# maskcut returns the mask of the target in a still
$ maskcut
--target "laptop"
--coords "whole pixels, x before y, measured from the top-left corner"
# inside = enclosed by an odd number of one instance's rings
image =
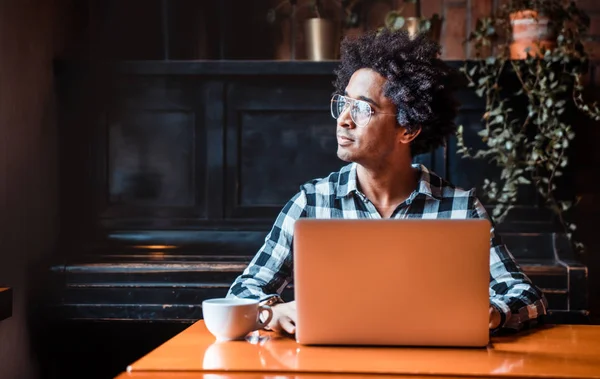
[[[448,219],[357,219],[316,219],[302,218],[295,223],[294,240],[294,295],[297,307],[296,342],[305,345],[365,345],[483,347],[489,343],[490,221],[483,219],[452,220]]]

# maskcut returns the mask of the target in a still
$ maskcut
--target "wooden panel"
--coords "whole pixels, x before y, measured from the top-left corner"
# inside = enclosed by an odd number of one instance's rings
[[[188,219],[205,219],[213,209],[207,205],[206,195],[216,193],[217,199],[222,190],[222,177],[219,172],[211,171],[211,185],[207,187],[208,166],[214,167],[222,164],[222,156],[219,148],[222,144],[222,133],[214,133],[215,125],[221,132],[222,106],[219,101],[222,85],[215,86],[209,82],[164,77],[132,76],[119,77],[101,76],[104,80],[95,91],[106,94],[106,98],[98,101],[92,114],[82,116],[86,121],[93,117],[96,127],[89,137],[94,159],[90,186],[96,202],[96,212],[94,216],[116,225],[128,219],[146,220],[146,224],[153,223],[158,219],[171,220],[179,218]],[[210,145],[205,144],[209,136],[214,139]],[[214,211],[218,217],[221,208]]]
[[[240,182],[239,205],[245,207],[274,205],[279,207],[292,197],[298,190],[300,184],[312,178],[327,176],[330,172],[338,170],[345,163],[336,157],[337,142],[335,131],[335,122],[326,110],[309,112],[245,112],[240,115],[240,155],[238,163],[240,170]]]
[[[204,95],[202,98],[202,104],[204,104],[204,121],[198,124],[199,130],[206,130],[206,139],[199,139],[201,144],[204,140],[205,146],[198,144],[195,152],[196,156],[202,156],[198,150],[206,148],[206,175],[205,182],[199,174],[198,187],[204,187],[205,191],[205,199],[208,219],[221,219],[223,216],[224,192],[224,147],[225,143],[224,130],[224,109],[225,105],[222,100],[224,96],[224,82],[210,80],[205,83],[204,88]],[[202,159],[197,159],[198,164],[201,165]]]
[[[494,167],[483,160],[476,160],[464,158],[456,154],[456,138],[452,137],[449,145],[448,164],[449,169],[448,180],[460,187],[467,188],[480,187],[483,183],[483,175],[489,174],[490,170],[494,170]],[[481,140],[477,133],[482,126],[480,109],[471,109],[460,112],[456,120],[457,124],[463,126],[464,134],[464,142],[473,152],[486,146]]]
[[[329,104],[333,88],[323,84],[323,78],[306,78],[302,80],[291,79],[287,84],[270,84],[266,88],[262,81],[246,81],[233,84],[228,88],[227,137],[227,188],[229,195],[226,201],[226,217],[243,218],[265,218],[272,221],[282,207],[298,190],[302,183],[316,177],[323,177],[336,170],[343,164],[336,156],[335,121],[330,115]]]
[[[195,204],[194,164],[194,114],[187,112],[132,112],[121,117],[110,118],[108,144],[109,148],[108,167],[109,201],[111,205],[156,206],[191,206]]]
[[[442,35],[442,58],[448,60],[458,60],[465,59],[466,55],[465,47],[464,43],[467,36],[467,14],[466,1],[454,0],[444,0],[444,21]]]

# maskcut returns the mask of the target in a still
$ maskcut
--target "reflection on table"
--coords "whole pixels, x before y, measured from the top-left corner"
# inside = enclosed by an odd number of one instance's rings
[[[132,373],[152,371],[168,371],[222,374],[226,372],[243,372],[263,375],[276,374],[294,375],[303,374],[338,374],[349,373],[411,375],[480,376],[565,377],[600,378],[600,326],[562,325],[545,327],[511,336],[493,337],[487,348],[374,347],[301,346],[291,338],[271,332],[259,331],[249,334],[244,341],[217,342],[207,330],[202,320],[201,320],[133,364],[128,368]]]

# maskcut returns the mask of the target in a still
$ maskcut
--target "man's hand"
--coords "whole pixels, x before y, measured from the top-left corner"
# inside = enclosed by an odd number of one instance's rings
[[[267,327],[274,331],[280,332],[283,330],[290,334],[295,334],[296,312],[296,305],[295,301],[290,301],[292,302],[277,304],[272,306],[273,316]]]
[[[499,312],[495,307],[491,306],[489,308],[489,329],[493,329],[497,328],[500,324],[501,320],[501,316]]]

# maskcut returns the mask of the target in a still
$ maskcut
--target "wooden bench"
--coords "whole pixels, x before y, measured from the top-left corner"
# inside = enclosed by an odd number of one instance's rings
[[[190,322],[200,319],[202,315],[200,304],[204,299],[224,296],[234,279],[247,265],[264,238],[265,231],[197,232],[126,232],[116,234],[113,239],[121,243],[121,248],[116,248],[112,254],[91,254],[80,256],[72,261],[51,267],[53,275],[61,278],[53,283],[61,283],[51,298],[61,300],[51,306],[56,316],[65,319],[108,320],[142,320]],[[588,314],[587,293],[587,268],[576,260],[566,238],[562,234],[548,233],[533,233],[519,234],[505,233],[502,237],[524,271],[544,293],[548,300],[553,322],[566,323],[586,323]],[[141,237],[145,240],[144,244],[155,248],[160,240],[172,249],[150,249],[133,251],[133,239]],[[289,285],[283,296],[288,300],[293,299],[293,286]],[[198,254],[213,249],[214,255]],[[241,250],[253,253],[241,254]]]

